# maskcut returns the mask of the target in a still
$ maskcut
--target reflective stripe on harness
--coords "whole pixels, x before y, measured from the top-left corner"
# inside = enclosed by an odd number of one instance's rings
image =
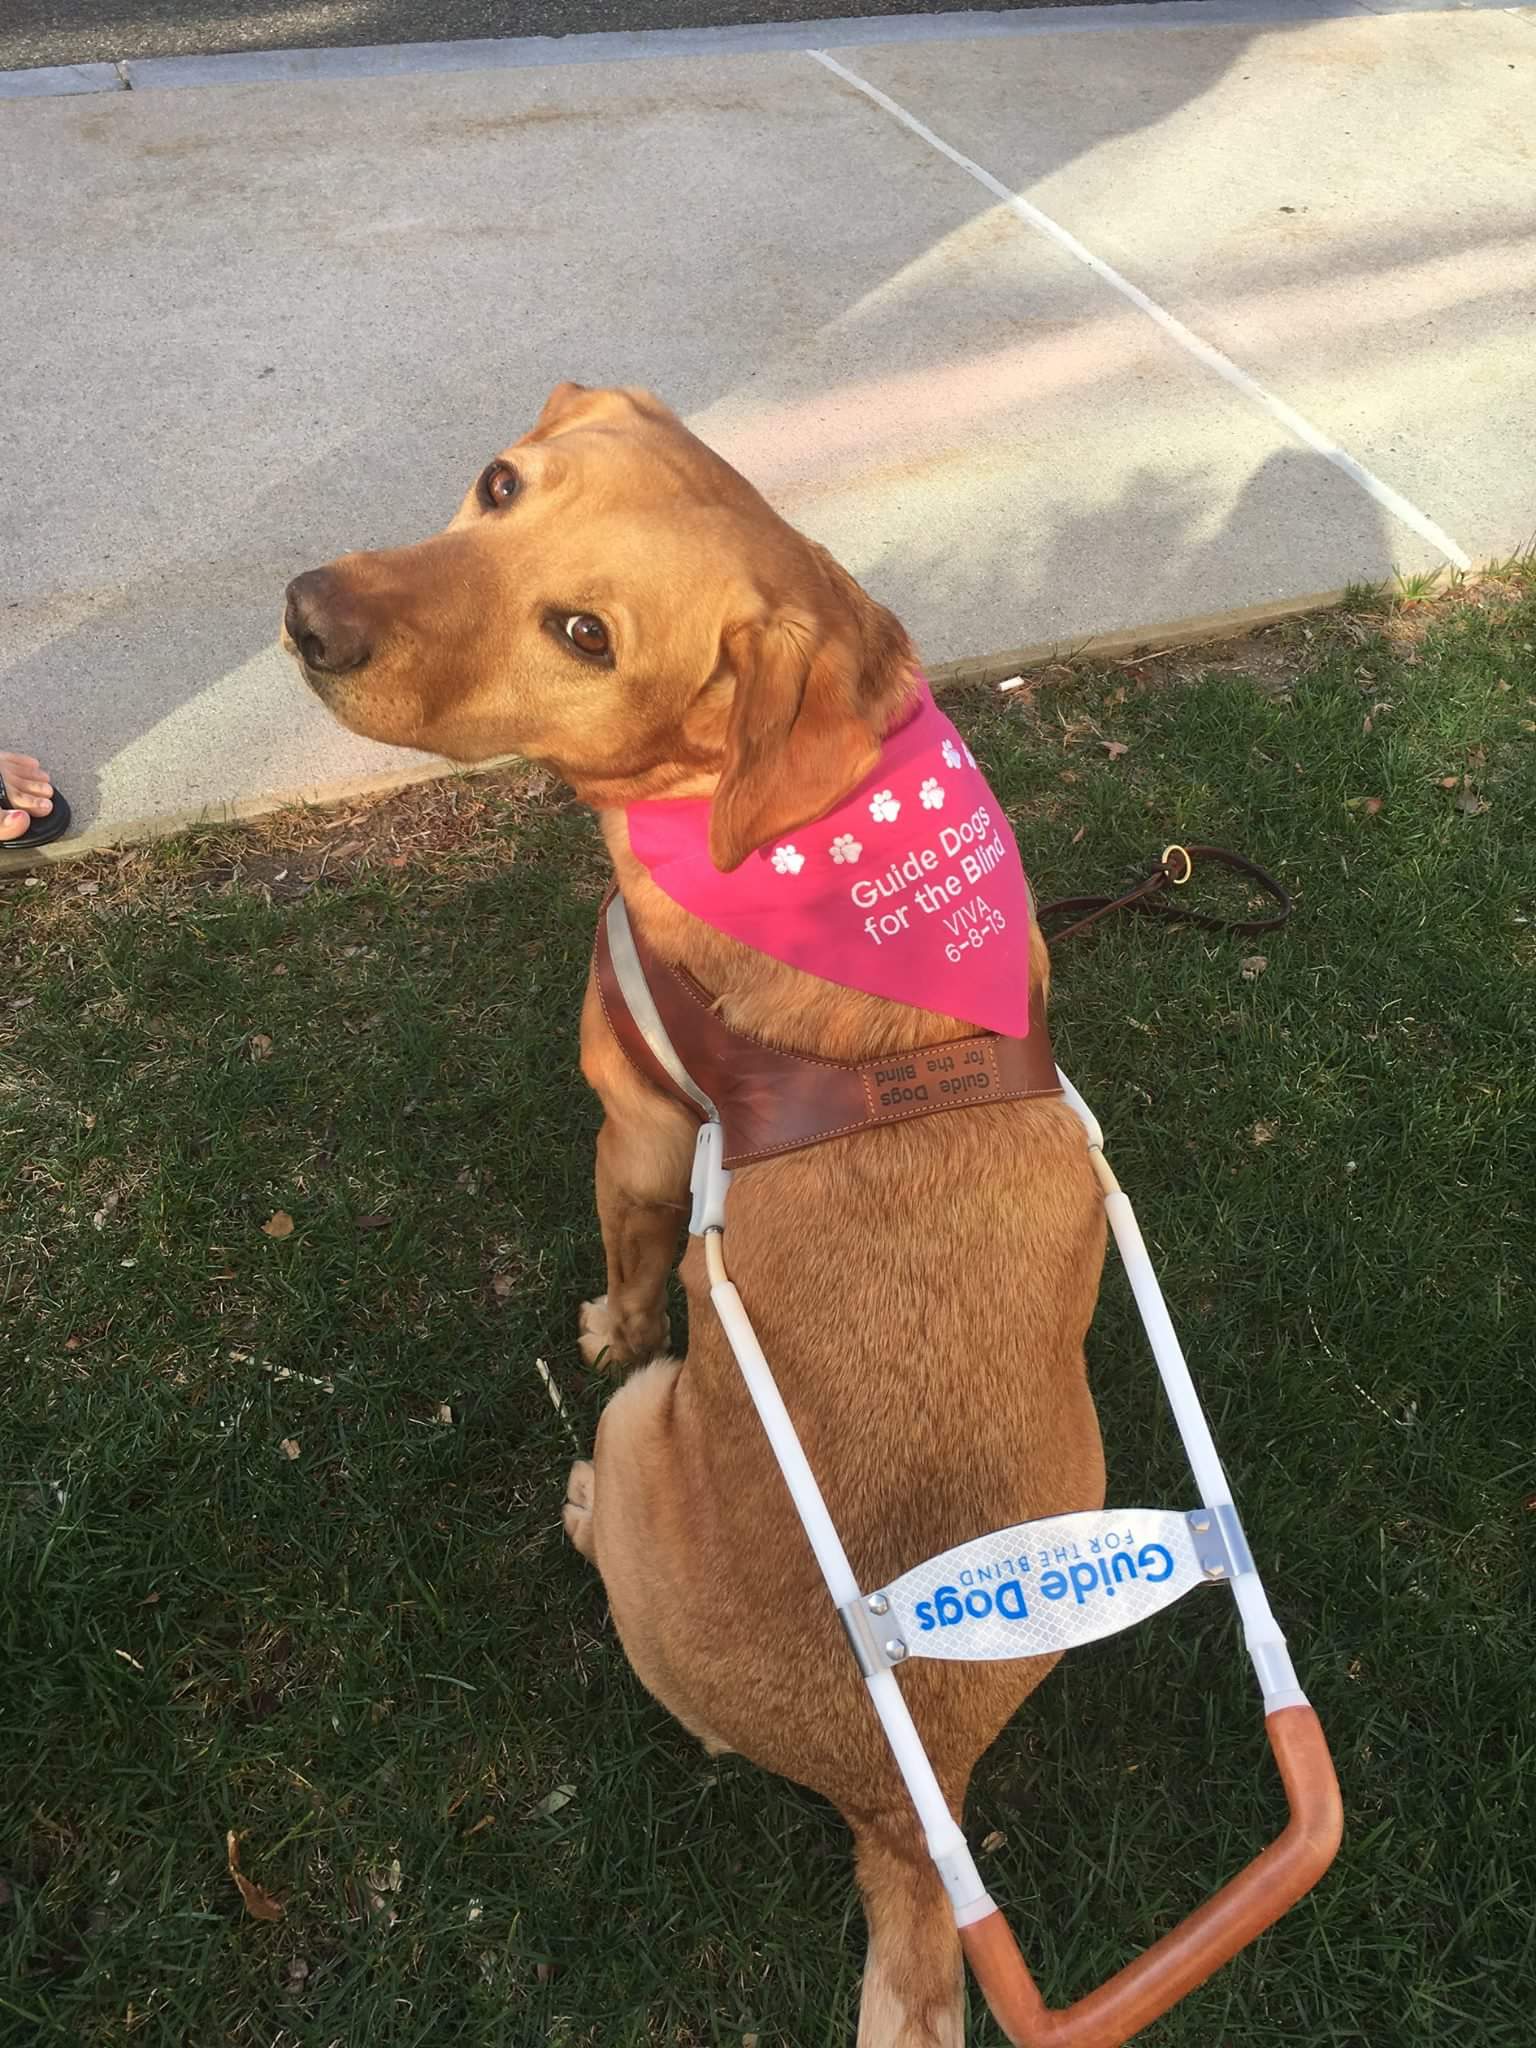
[[[618,985],[630,1014],[648,1049],[679,1089],[694,1102],[708,1121],[719,1121],[714,1102],[693,1079],[676,1050],[663,1023],[642,966],[622,893],[613,891],[603,915],[608,947]]]

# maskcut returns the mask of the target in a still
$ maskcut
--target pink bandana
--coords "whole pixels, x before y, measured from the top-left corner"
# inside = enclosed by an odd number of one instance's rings
[[[627,809],[630,845],[657,885],[682,908],[756,950],[830,981],[1016,1037],[1028,1035],[1028,894],[1017,846],[1000,806],[954,727],[936,706],[925,681],[915,713],[887,738],[877,770],[830,813],[754,853],[734,873],[721,873],[709,858],[709,799],[663,799],[633,803]]]

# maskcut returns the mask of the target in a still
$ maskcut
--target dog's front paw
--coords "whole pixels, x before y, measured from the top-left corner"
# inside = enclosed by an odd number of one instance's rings
[[[620,1317],[610,1306],[610,1298],[606,1295],[580,1305],[578,1347],[587,1366],[608,1371],[641,1363],[665,1349],[670,1339],[665,1315]]]
[[[590,1368],[609,1368],[625,1362],[619,1352],[607,1294],[582,1303],[579,1312],[579,1348],[583,1359]]]
[[[593,1509],[595,1502],[595,1468],[589,1460],[578,1460],[573,1464],[568,1477],[565,1503],[563,1509],[563,1523],[567,1536],[580,1553],[590,1561],[593,1557]]]

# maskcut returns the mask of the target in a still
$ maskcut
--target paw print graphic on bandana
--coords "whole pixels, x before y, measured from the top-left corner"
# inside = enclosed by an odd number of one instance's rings
[[[942,748],[942,756],[947,766],[952,770],[958,769],[962,763],[962,755],[951,740],[945,739]]]
[[[900,801],[895,798],[890,790],[886,789],[875,794],[869,805],[870,816],[877,822],[894,822],[901,808]]]
[[[942,808],[945,801],[945,790],[936,778],[930,777],[924,780],[919,791],[920,800],[924,808],[932,810]]]
[[[850,834],[844,833],[839,835],[832,841],[828,850],[833,861],[838,864],[852,864],[858,861],[862,853],[862,844]]]
[[[785,844],[776,848],[771,857],[772,865],[776,872],[782,875],[790,875],[799,874],[805,863],[805,857],[791,844]]]

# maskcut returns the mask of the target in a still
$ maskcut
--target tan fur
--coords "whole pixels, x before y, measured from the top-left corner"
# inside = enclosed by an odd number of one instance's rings
[[[794,1049],[861,1058],[966,1031],[966,1024],[817,982],[707,929],[659,893],[629,851],[621,805],[634,795],[726,788],[718,861],[821,812],[859,776],[915,687],[911,651],[897,622],[646,395],[560,389],[533,435],[507,457],[534,473],[522,503],[491,513],[468,499],[452,529],[416,550],[343,559],[334,569],[380,616],[379,652],[354,676],[310,679],[358,730],[483,756],[518,750],[551,761],[595,807],[632,914],[655,953],[684,964],[715,993],[728,1021]],[[762,1163],[735,1177],[726,1255],[863,1585],[873,1586],[953,1543],[1018,1521],[1102,1504],[1104,1467],[1082,1354],[1104,1254],[1103,1212],[1075,1117],[1061,1103],[1029,1101],[898,1124]],[[602,1574],[619,1634],[640,1680],[711,1749],[732,1749],[827,1796],[849,1819],[870,1930],[859,2048],[959,2048],[963,2007],[958,1943],[911,1810],[708,1297],[700,1246],[689,1241],[681,1267],[691,1318],[687,1360],[651,1359],[666,1343],[663,1297],[686,1214],[694,1122],[637,1076],[615,1044],[589,987],[581,1024],[582,1067],[606,1112],[597,1152],[597,1200],[607,1264],[607,1295],[582,1309],[583,1352],[635,1370],[604,1410],[593,1459],[573,1469],[565,1523]],[[995,1664],[911,1663],[900,1682],[957,1814],[975,1762],[1054,1660]],[[551,637],[546,612],[565,603],[614,617],[617,663],[600,688]],[[1046,952],[1036,936],[1032,978],[1044,1001]]]

